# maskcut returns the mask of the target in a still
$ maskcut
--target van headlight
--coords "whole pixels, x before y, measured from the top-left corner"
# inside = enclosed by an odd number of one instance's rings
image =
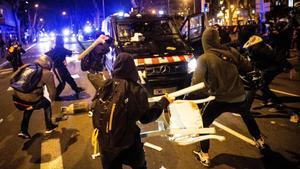
[[[191,58],[193,59],[189,60],[188,65],[188,72],[189,74],[194,72],[197,66],[197,62],[195,58]]]

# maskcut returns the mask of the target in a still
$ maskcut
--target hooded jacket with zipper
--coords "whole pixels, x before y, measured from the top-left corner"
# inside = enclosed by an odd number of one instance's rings
[[[232,103],[237,102],[241,102],[245,100],[245,93],[243,84],[239,76],[239,72],[246,72],[252,70],[250,62],[240,55],[236,49],[226,46],[220,44],[219,34],[217,30],[212,28],[207,28],[204,32],[202,36],[202,43],[204,51],[204,54],[200,56],[197,60],[197,67],[193,75],[192,82],[192,86],[199,83],[204,81],[206,88],[196,93],[192,93],[202,96],[207,96],[212,95],[216,97],[216,101]]]
[[[24,93],[14,90],[14,95],[18,98],[24,101],[33,103],[38,101],[43,97],[44,93],[44,88],[42,87],[46,86],[51,100],[54,100],[56,91],[54,79],[54,77],[51,71],[51,62],[47,56],[42,56],[33,63],[37,64],[42,67],[43,71],[42,70],[42,75],[41,79],[38,84],[37,83],[36,89],[29,93]],[[23,68],[19,68],[17,72],[16,72],[11,76],[15,76]],[[25,65],[21,67],[28,66],[26,65]]]
[[[137,83],[138,79],[138,73],[133,59],[131,55],[127,53],[122,53],[118,55],[116,60],[114,64],[113,78],[122,79],[127,80],[128,84],[129,94],[128,109],[126,113],[128,113],[128,126],[127,132],[124,136],[123,141],[128,146],[134,144],[137,140],[141,140],[136,138],[137,136],[140,137],[140,129],[135,122],[139,121],[144,124],[149,123],[156,120],[161,114],[164,108],[168,107],[169,101],[163,97],[160,101],[153,104],[154,105],[149,105],[148,99],[148,95],[146,89]]]

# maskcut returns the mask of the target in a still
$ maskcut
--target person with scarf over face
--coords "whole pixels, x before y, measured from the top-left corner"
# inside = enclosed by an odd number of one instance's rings
[[[112,78],[119,79],[125,79],[128,83],[128,90],[129,94],[127,111],[124,110],[124,113],[128,113],[128,124],[127,128],[126,133],[122,139],[122,147],[116,147],[112,149],[106,150],[108,149],[103,150],[100,145],[102,165],[104,169],[121,169],[123,164],[129,165],[134,169],[147,169],[143,147],[141,140],[140,133],[140,129],[135,122],[139,121],[143,124],[149,123],[154,121],[160,116],[162,112],[169,104],[171,100],[166,95],[159,101],[150,106],[148,101],[147,90],[137,83],[138,79],[139,79],[137,69],[135,65],[134,61],[131,55],[127,53],[120,53],[117,57],[114,66],[114,70],[112,74]]]
[[[218,31],[216,29],[208,27],[204,32],[202,36],[202,43],[204,51],[204,54],[197,59],[197,67],[193,75],[192,81],[192,85],[204,82],[206,87],[204,89],[192,94],[197,96],[204,97],[211,95],[216,97],[215,100],[206,103],[202,109],[203,127],[209,127],[215,119],[219,117],[222,113],[227,112],[239,113],[246,125],[248,130],[253,137],[257,147],[261,150],[265,149],[265,144],[263,139],[261,136],[260,131],[255,120],[252,115],[247,109],[245,105],[245,92],[243,84],[239,76],[239,71],[251,71],[251,64],[238,53],[238,51],[233,48],[226,46],[220,44],[220,39]],[[203,165],[208,166],[210,165],[210,161],[208,153],[209,149],[209,140],[200,141],[199,151],[194,151],[195,156]]]

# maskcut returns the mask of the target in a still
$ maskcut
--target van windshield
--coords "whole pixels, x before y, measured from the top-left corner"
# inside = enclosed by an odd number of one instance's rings
[[[144,55],[151,55],[156,54],[160,55],[177,54],[184,53],[188,49],[186,45],[182,40],[179,34],[170,20],[166,19],[160,20],[150,20],[145,21],[141,20],[135,21],[137,20],[131,20],[127,22],[121,22],[117,24],[117,37],[120,44],[124,52],[128,52],[133,54]]]

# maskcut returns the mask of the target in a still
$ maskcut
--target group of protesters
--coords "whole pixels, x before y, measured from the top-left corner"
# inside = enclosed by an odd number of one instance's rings
[[[260,131],[259,127],[250,111],[256,90],[261,90],[263,94],[263,103],[269,106],[273,105],[280,110],[284,110],[292,115],[296,113],[287,108],[270,89],[269,86],[273,79],[281,72],[292,69],[291,65],[287,60],[288,55],[286,49],[278,43],[285,43],[279,40],[273,40],[272,46],[268,45],[262,36],[258,35],[255,31],[246,38],[248,40],[240,40],[241,44],[234,48],[230,39],[221,39],[225,36],[220,27],[207,27],[203,33],[202,38],[202,44],[204,52],[197,60],[197,67],[192,78],[192,85],[204,82],[206,87],[199,91],[191,93],[185,96],[186,99],[194,99],[212,95],[216,99],[198,107],[202,108],[203,127],[209,127],[215,119],[225,112],[239,113],[249,132],[252,136],[257,148],[262,152],[268,148]],[[144,169],[147,168],[143,146],[140,135],[140,130],[135,121],[146,123],[156,120],[174,99],[166,95],[158,102],[154,105],[150,105],[147,99],[147,92],[139,83],[138,72],[131,54],[127,53],[120,53],[114,63],[114,69],[109,78],[125,80],[128,86],[128,105],[127,109],[131,111],[129,119],[130,127],[124,137],[122,146],[105,148],[103,142],[99,142],[101,149],[101,158],[104,169],[117,169],[122,168],[122,164],[126,164],[134,168]],[[56,37],[56,47],[35,61],[44,70],[40,81],[36,89],[28,93],[23,93],[15,90],[14,95],[14,101],[17,107],[24,111],[24,115],[21,129],[19,136],[26,139],[30,138],[28,131],[28,125],[31,114],[33,110],[43,108],[45,112],[45,117],[47,133],[51,133],[58,125],[51,122],[51,103],[43,95],[43,86],[47,87],[52,101],[57,100],[61,100],[60,95],[67,82],[75,92],[77,97],[84,89],[78,86],[67,69],[65,60],[67,56],[73,55],[71,51],[64,48],[62,37]],[[105,54],[111,49],[109,48],[113,43],[113,39],[106,35],[100,35],[98,39],[99,43],[85,58],[89,58],[88,78],[97,90],[107,83],[104,76],[105,66]],[[194,154],[204,166],[210,166],[209,147],[209,140],[201,141]],[[261,84],[249,87],[250,89],[245,88],[245,84],[240,77],[241,74],[246,74],[253,71],[260,72],[261,79]],[[52,73],[52,69],[60,84],[55,89],[54,76]],[[14,75],[17,75],[23,66],[18,69]],[[242,53],[247,54],[248,58],[240,54]],[[277,38],[280,38],[280,31]],[[274,30],[273,34],[278,34]]]

